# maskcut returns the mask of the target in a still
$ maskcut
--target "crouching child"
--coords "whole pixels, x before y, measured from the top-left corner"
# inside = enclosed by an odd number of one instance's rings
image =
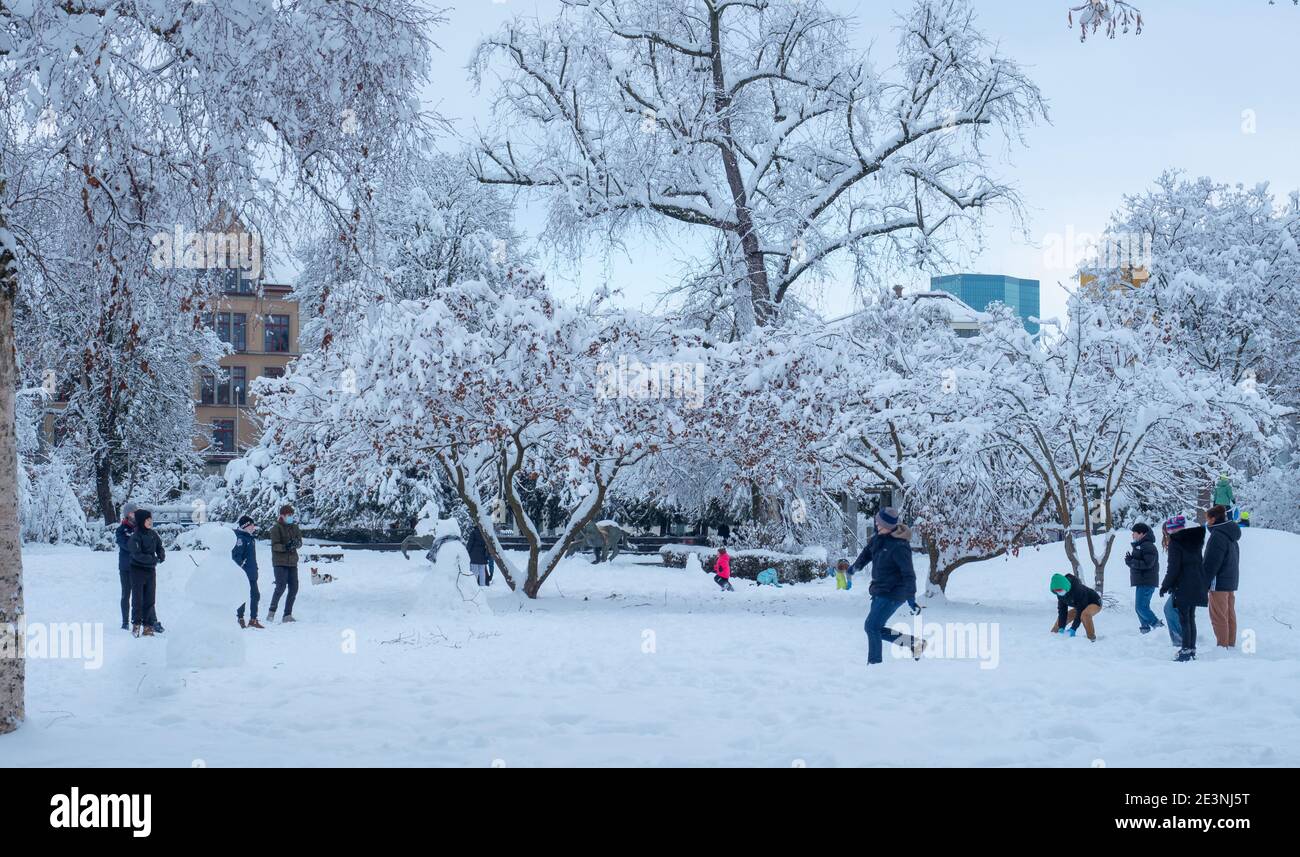
[[[1096,591],[1088,587],[1074,574],[1054,574],[1051,579],[1050,587],[1058,602],[1058,617],[1052,628],[1052,633],[1064,634],[1072,637],[1076,635],[1078,627],[1082,624],[1090,641],[1096,641],[1094,618],[1102,608],[1101,597]]]

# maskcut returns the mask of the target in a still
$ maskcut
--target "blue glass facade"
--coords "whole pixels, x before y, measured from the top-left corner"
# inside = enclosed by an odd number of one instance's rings
[[[1033,334],[1039,333],[1039,325],[1028,321],[1032,317],[1038,317],[1040,313],[1040,281],[1000,275],[972,274],[958,274],[931,278],[931,290],[944,291],[957,297],[974,309],[984,311],[991,303],[1000,302],[1011,308],[1024,322],[1026,330]]]

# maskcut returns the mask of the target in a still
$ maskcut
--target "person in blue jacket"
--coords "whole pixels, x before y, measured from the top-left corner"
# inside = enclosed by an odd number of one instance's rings
[[[122,519],[115,531],[115,540],[118,547],[118,559],[120,590],[121,630],[130,630],[130,608],[132,591],[131,572],[130,538],[135,532],[134,514],[138,505],[132,502],[126,502],[122,508]]]
[[[850,569],[855,573],[870,564],[872,568],[869,589],[871,604],[864,626],[868,639],[868,665],[883,662],[883,641],[909,648],[914,658],[919,660],[925,643],[909,635],[896,632],[886,627],[893,614],[903,605],[914,601],[916,590],[916,580],[910,544],[910,529],[900,522],[898,510],[893,507],[885,507],[875,517],[876,531]]]
[[[258,583],[259,570],[257,565],[255,537],[256,525],[254,519],[246,514],[239,519],[236,531],[236,544],[232,551],[232,559],[245,573],[248,579],[250,590],[249,601],[237,607],[237,620],[241,628],[261,629],[265,627],[258,621],[258,610],[260,598]],[[245,621],[245,608],[249,607],[249,620]]]

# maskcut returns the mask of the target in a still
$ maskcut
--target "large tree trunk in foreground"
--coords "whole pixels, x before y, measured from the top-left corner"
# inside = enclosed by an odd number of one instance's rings
[[[17,489],[17,449],[15,423],[15,403],[18,386],[13,320],[17,282],[17,262],[8,250],[0,249],[0,734],[16,730],[24,719],[25,665],[20,637],[15,636],[24,613],[21,544]],[[8,227],[0,211],[0,232]]]

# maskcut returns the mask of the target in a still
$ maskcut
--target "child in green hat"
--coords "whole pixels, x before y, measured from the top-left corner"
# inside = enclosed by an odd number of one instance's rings
[[[1082,624],[1089,640],[1096,642],[1096,635],[1093,619],[1103,605],[1100,596],[1096,591],[1088,587],[1074,574],[1053,574],[1049,587],[1058,600],[1058,617],[1052,628],[1052,633],[1064,634],[1072,637],[1076,635],[1078,627]]]

